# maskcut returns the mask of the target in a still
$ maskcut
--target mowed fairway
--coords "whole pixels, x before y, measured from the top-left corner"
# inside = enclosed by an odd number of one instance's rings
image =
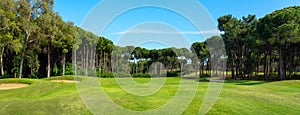
[[[260,81],[227,81],[225,82],[221,93],[217,101],[208,114],[300,114],[300,80],[292,80],[290,81],[264,82]],[[16,79],[1,79],[0,83],[7,82],[24,82],[31,83],[31,85],[27,87],[16,89],[0,90],[0,114],[92,114],[87,108],[81,100],[76,88],[75,83],[52,82],[46,79],[33,80],[31,79],[24,79],[20,80]],[[154,109],[164,105],[166,103],[175,95],[181,78],[168,78],[162,88],[155,94],[148,96],[138,96],[127,93],[121,89],[114,79],[110,78],[106,78],[104,79],[98,79],[107,94],[110,98],[112,100],[119,105],[125,108],[138,111],[142,111]],[[208,82],[199,82],[198,88],[195,96],[192,102],[183,114],[194,114],[198,113],[200,106],[209,84]],[[135,81],[139,83],[146,83],[150,80],[146,78],[136,78]]]

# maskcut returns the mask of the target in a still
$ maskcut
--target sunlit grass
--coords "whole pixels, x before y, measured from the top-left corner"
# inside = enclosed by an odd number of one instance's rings
[[[300,114],[300,81],[298,80],[279,81],[275,82],[253,81],[240,80],[238,81],[231,80],[225,82],[219,98],[208,114]],[[18,82],[18,81],[31,83],[30,86],[18,89],[2,90],[0,92],[0,114],[91,114],[82,101],[77,91],[75,83],[55,83],[48,80],[30,79],[2,79],[0,82]],[[173,95],[175,95],[179,84],[180,78],[167,78],[167,79],[163,87],[155,94],[147,96],[137,96],[129,93],[120,88],[116,81],[112,78],[100,78],[99,81],[104,90],[111,100],[112,100],[117,104],[123,107],[131,110],[140,111],[152,110],[153,109],[158,108],[170,101]],[[206,93],[209,82],[199,82],[196,94],[192,102],[183,114],[198,114],[204,96]],[[142,84],[149,82],[149,78],[136,78],[135,81]]]

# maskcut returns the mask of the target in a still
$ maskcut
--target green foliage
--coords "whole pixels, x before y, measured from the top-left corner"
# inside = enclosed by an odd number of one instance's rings
[[[171,72],[168,71],[167,73],[167,77],[178,77],[179,75],[177,71],[169,71]]]
[[[66,66],[65,75],[74,75],[74,70],[73,67],[74,69],[74,64],[70,63],[67,63]]]
[[[91,76],[96,77],[97,75],[96,70],[92,69],[93,68],[88,68],[88,76]]]
[[[61,70],[62,70],[61,66],[57,67],[58,66],[54,65],[53,70],[53,75],[56,76],[60,76],[61,74]]]
[[[256,19],[256,15],[248,15],[238,19],[230,14],[218,18],[218,27],[221,32],[221,36],[213,36],[202,42],[193,43],[190,49],[182,48],[146,49],[146,48],[130,46],[114,46],[113,42],[106,38],[98,36],[93,33],[76,26],[71,22],[65,22],[59,14],[53,11],[54,4],[53,0],[1,0],[0,5],[0,57],[3,61],[0,62],[0,73],[2,77],[23,77],[36,78],[65,75],[71,75],[75,74],[72,69],[77,68],[76,75],[113,77],[112,71],[118,71],[118,76],[124,76],[128,77],[124,70],[136,77],[148,77],[150,65],[159,61],[163,66],[153,68],[159,75],[161,71],[168,71],[167,76],[178,76],[178,73],[186,75],[191,74],[204,75],[206,70],[220,70],[220,66],[231,70],[231,77],[234,79],[250,79],[258,77],[258,73],[263,71],[265,80],[269,76],[278,71],[278,79],[293,79],[295,68],[299,67],[299,57],[300,27],[299,23],[300,13],[300,6],[289,7],[274,11],[260,19]],[[113,57],[118,57],[127,58],[124,60],[119,60]],[[226,51],[219,50],[225,47]],[[122,55],[112,54],[113,49],[115,53]],[[184,67],[185,70],[179,71]]]
[[[77,75],[81,75],[84,76],[85,75],[85,71],[81,66],[77,66],[77,70],[76,71]]]
[[[146,73],[134,73],[132,76],[132,77],[137,78],[150,78],[150,75]]]
[[[4,72],[4,73],[0,78],[11,78],[12,76],[7,73],[9,72],[5,71]]]
[[[53,71],[52,75],[55,76],[61,76],[62,74],[63,69],[62,65],[57,66],[55,65],[54,64],[53,70],[51,71]],[[74,71],[73,73],[74,70],[73,67],[74,67],[72,63],[67,63],[65,69],[65,75],[74,75]]]
[[[40,76],[39,72],[34,72],[28,76],[30,77],[28,78],[35,79],[41,78],[41,74]]]
[[[114,73],[110,72],[105,72],[101,73],[99,75],[99,72],[97,76],[103,78],[113,78],[114,77]]]
[[[210,80],[210,75],[206,74],[202,74],[204,75],[201,75],[199,79],[198,78],[199,82],[209,82]]]

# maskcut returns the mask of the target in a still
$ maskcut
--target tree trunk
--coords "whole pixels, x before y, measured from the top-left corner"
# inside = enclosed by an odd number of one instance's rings
[[[24,51],[22,54],[20,65],[19,74],[19,78],[22,78],[22,72],[24,59]]]
[[[22,74],[23,68],[24,58],[25,52],[27,48],[28,40],[31,34],[29,31],[26,31],[26,36],[25,40],[24,49],[22,50],[21,59],[19,73],[19,78],[22,78]]]
[[[27,34],[27,35],[25,39],[24,49],[23,50],[21,56],[20,68],[19,73],[19,78],[22,78],[23,67],[24,59],[25,52],[27,48],[27,42],[29,38],[30,34]]]
[[[63,67],[63,71],[62,75],[65,76],[65,64],[66,66],[65,62],[66,58],[64,51],[63,53],[63,60],[62,61],[63,65],[62,63]]]
[[[102,60],[103,56],[102,57],[103,53],[102,49],[101,48],[99,59],[99,73],[101,76],[102,70],[102,62],[103,58]]]
[[[198,65],[197,67],[197,61],[194,67],[196,71],[196,76],[198,76],[198,67],[197,69]]]
[[[139,73],[139,65],[137,59],[136,62],[136,73]]]
[[[295,51],[290,52],[292,53],[289,59],[289,67],[288,65],[289,69],[289,79],[292,79],[293,68],[293,64]]]
[[[239,74],[244,81],[245,77],[244,79],[244,74],[243,63],[244,65],[243,60],[243,56],[241,52],[240,56],[239,69]]]
[[[73,56],[74,64],[74,74],[76,77],[77,73],[77,52],[75,48],[74,51],[74,58]]]
[[[268,64],[267,58],[267,54],[265,54],[264,61],[265,59],[264,68],[264,80],[266,80],[267,76],[267,64],[268,66],[267,62]]]
[[[275,56],[273,56],[272,61],[272,72],[275,72],[276,70],[276,63]]]
[[[85,75],[88,76],[89,62],[89,49],[87,45],[86,50],[86,54],[85,67]]]
[[[281,80],[285,77],[284,74],[284,67],[283,56],[282,47],[280,44],[279,51],[279,66],[278,70],[279,68],[278,72],[278,76],[279,80]]]
[[[287,74],[286,76],[287,71],[287,67],[286,69],[287,65],[286,59],[283,59],[283,72],[284,76],[283,79],[286,79]]]
[[[97,49],[95,52],[95,64],[96,72],[97,74],[97,67],[99,70],[99,54]],[[98,74],[95,75],[99,76],[98,75]]]
[[[0,50],[1,50],[0,53],[0,64],[1,68],[0,66],[1,70],[1,76],[4,76],[4,69],[3,65],[4,67],[3,60],[4,48],[3,46]]]
[[[260,54],[258,54],[257,57],[256,69],[255,72],[256,70],[255,75],[257,77],[260,69],[259,68],[261,60],[260,58]]]
[[[93,69],[96,70],[97,63],[98,59],[97,60],[98,57],[95,50],[93,50],[93,60],[92,58]]]
[[[79,53],[81,53],[81,65],[80,63],[81,69],[85,70],[85,45],[83,43],[83,47],[82,45],[83,49],[83,51]],[[83,75],[85,74],[83,73],[79,73]]]
[[[95,68],[95,64],[94,60],[95,62],[95,57],[94,50],[93,49],[89,49],[91,50],[90,53],[90,57],[89,64],[92,70],[93,69]]]
[[[233,56],[235,57],[235,78],[241,77],[239,75],[239,70],[240,72],[239,67],[239,61],[237,55]]]
[[[50,47],[50,43],[48,43],[47,52],[48,61],[47,68],[47,78],[50,78],[51,66],[51,54]]]
[[[107,66],[106,59],[106,52],[104,52],[104,65],[103,69],[106,71],[107,71],[106,64]]]
[[[203,68],[202,63],[204,63],[204,60],[203,62],[201,61],[199,65],[200,66],[199,69],[199,76],[203,75]]]
[[[231,61],[231,73],[232,79],[235,79],[235,75],[234,66],[234,60],[232,56]]]

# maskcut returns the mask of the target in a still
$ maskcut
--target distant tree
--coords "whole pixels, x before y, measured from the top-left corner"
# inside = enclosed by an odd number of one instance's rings
[[[37,19],[37,24],[39,27],[41,35],[40,37],[43,38],[43,46],[47,47],[46,48],[47,54],[47,76],[49,79],[51,72],[51,53],[52,49],[58,44],[54,44],[56,43],[55,41],[59,38],[57,38],[61,31],[58,25],[60,20],[62,20],[58,13],[53,12],[53,3],[50,1],[43,1],[42,3],[41,10],[42,10],[41,14]]]
[[[76,28],[75,28],[73,23],[71,22],[66,22],[66,23],[61,20],[60,25],[59,25],[61,30],[61,34],[57,42],[58,42],[58,48],[62,50],[62,62],[63,68],[61,69],[63,69],[62,73],[63,77],[65,75],[66,59],[66,53],[68,53],[71,48],[72,50],[75,39],[76,33]]]
[[[206,43],[207,42],[196,42],[192,44],[191,51],[197,55],[199,61],[199,65],[200,65],[198,69],[199,69],[199,75],[203,75],[204,73],[204,65],[205,61],[209,58],[209,52],[208,47]],[[196,63],[198,63],[197,61]],[[197,71],[196,72],[197,74]]]
[[[14,2],[14,0],[3,0],[1,1],[0,2],[0,40],[1,38],[0,45],[0,68],[1,76],[3,76],[5,72],[4,69],[4,63],[3,61],[4,53],[6,50],[6,48],[18,52],[20,51],[20,47],[21,47],[20,43],[20,39],[17,39],[14,35],[14,34],[17,30],[16,9],[16,5]]]
[[[290,41],[295,41],[297,42],[298,37],[291,37],[296,35],[297,34],[293,34],[298,28],[300,15],[299,14],[300,10],[300,6],[293,6],[295,7],[290,7],[275,11],[270,14],[266,15],[266,16],[259,20],[258,27],[258,33],[261,39],[262,38],[267,38],[266,41],[268,42],[277,49],[277,52],[279,56],[278,63],[278,79],[283,80],[281,79],[286,79],[286,65],[287,63],[285,58],[288,57],[294,57],[292,53],[288,51],[291,47],[292,42]]]
[[[24,60],[27,56],[31,57],[31,59],[28,58],[29,62],[33,62],[28,64],[36,64],[36,61],[32,61],[37,58],[33,58],[34,53],[29,53],[29,50],[31,50],[34,48],[28,49],[28,47],[33,47],[34,45],[32,44],[37,43],[39,43],[38,38],[39,37],[35,38],[32,37],[36,31],[38,27],[37,28],[36,22],[34,17],[37,17],[33,10],[35,6],[36,5],[31,4],[30,1],[26,1],[20,0],[21,1],[17,1],[18,11],[18,25],[21,30],[21,32],[24,36],[24,37],[21,41],[23,46],[21,52],[20,58],[21,58],[19,70],[19,78],[22,78],[23,74],[22,75],[23,70]],[[29,54],[31,55],[26,55]],[[35,48],[37,48],[36,46]]]
[[[224,32],[224,34],[222,34],[223,42],[224,40],[226,51],[227,56],[228,54],[229,61],[231,68],[231,74],[233,79],[237,77],[235,76],[238,76],[240,70],[239,66],[240,64],[235,62],[239,62],[237,57],[238,55],[238,49],[241,48],[240,45],[239,40],[239,36],[241,29],[238,27],[239,23],[238,19],[235,18],[231,15],[224,15],[226,16],[219,17],[218,20],[218,27],[220,31]],[[236,71],[236,75],[235,73]]]

